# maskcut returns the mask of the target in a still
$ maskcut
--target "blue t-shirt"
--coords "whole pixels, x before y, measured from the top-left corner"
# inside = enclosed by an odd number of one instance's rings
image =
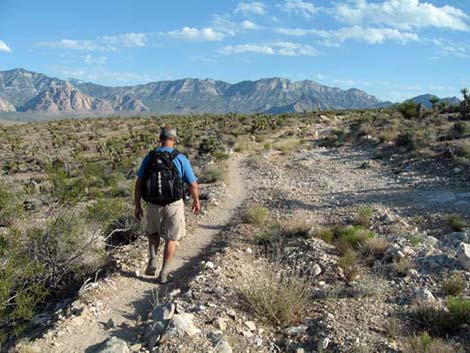
[[[173,163],[177,170],[180,177],[184,183],[191,184],[198,180],[197,179],[193,171],[190,163],[188,159],[184,155],[180,153],[173,159]],[[145,169],[151,157],[147,154],[143,160],[138,171],[137,175],[140,177],[144,177]],[[170,153],[173,152],[174,149],[170,147],[159,147],[155,149],[156,152],[160,152],[162,151]]]

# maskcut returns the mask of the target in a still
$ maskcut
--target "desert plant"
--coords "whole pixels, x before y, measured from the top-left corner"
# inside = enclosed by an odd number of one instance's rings
[[[461,351],[452,345],[440,339],[431,337],[428,333],[424,332],[420,334],[409,338],[404,345],[403,352],[406,353],[460,353]]]
[[[359,250],[360,246],[368,239],[375,237],[374,233],[365,228],[361,226],[347,226],[345,227],[338,227],[333,230],[334,238],[333,243],[339,252],[343,254],[348,252],[350,250]]]
[[[389,241],[384,238],[378,237],[373,237],[375,238],[370,238],[361,243],[360,248],[361,254],[364,258],[373,260],[382,258],[390,245]]]
[[[331,242],[333,240],[334,236],[332,229],[324,227],[318,227],[320,228],[316,228],[313,233],[314,236],[323,240],[327,242]]]
[[[281,230],[284,236],[288,238],[291,237],[301,237],[305,238],[309,237],[312,226],[309,220],[306,217],[298,216],[297,217],[290,219],[286,221],[281,224]]]
[[[267,219],[269,215],[269,212],[267,208],[263,206],[259,205],[255,205],[246,209],[244,216],[244,220],[249,223],[257,225],[260,225],[264,223]]]
[[[292,138],[283,138],[274,144],[274,148],[280,151],[285,154],[286,154],[295,150],[301,145],[301,142],[299,138],[294,137]]]
[[[405,119],[416,119],[420,117],[421,104],[416,103],[412,101],[407,101],[397,106],[397,109],[402,115]]]
[[[343,270],[344,275],[347,282],[350,282],[354,280],[357,276],[359,271],[358,258],[357,254],[354,250],[350,250],[346,252],[338,259],[338,264]]]
[[[429,100],[429,101],[432,105],[432,110],[435,111],[436,111],[436,108],[439,101],[439,98],[435,96],[431,96]]]
[[[465,288],[465,282],[464,278],[460,275],[454,275],[445,279],[444,279],[441,285],[442,291],[446,294],[451,296],[455,296],[460,295]]]
[[[14,195],[7,186],[0,182],[0,226],[8,226],[12,223],[13,217],[18,217],[18,213],[20,212],[17,201],[16,197]]]
[[[355,221],[356,225],[360,225],[364,227],[369,228],[371,224],[371,221],[373,216],[373,212],[372,208],[365,206],[358,208],[355,218]]]
[[[457,326],[464,324],[470,324],[470,300],[462,297],[456,296],[454,297],[449,297],[447,303],[449,311],[453,317],[454,320]]]
[[[272,269],[263,268],[260,273],[256,273],[255,278],[244,278],[239,289],[239,294],[246,304],[260,319],[275,325],[285,326],[297,323],[306,309],[310,296],[310,286],[307,280],[295,274],[290,274],[279,278]]]
[[[399,274],[403,276],[407,274],[408,270],[412,268],[413,267],[413,263],[412,262],[409,258],[405,257],[400,257],[402,258],[395,259],[392,264],[392,268]]]
[[[201,182],[206,183],[215,183],[215,182],[223,180],[224,175],[224,171],[223,170],[219,168],[211,167],[203,171],[203,174],[201,178]]]
[[[454,231],[458,232],[463,230],[466,226],[465,222],[462,218],[462,217],[457,214],[450,214],[446,216],[446,221],[453,231]]]

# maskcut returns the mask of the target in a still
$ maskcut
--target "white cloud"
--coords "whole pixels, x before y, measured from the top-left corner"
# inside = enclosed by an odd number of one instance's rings
[[[272,47],[267,45],[257,44],[239,44],[237,45],[228,45],[224,47],[220,50],[221,53],[229,55],[230,54],[253,53],[263,54],[270,55],[274,55],[275,53]]]
[[[233,21],[230,19],[230,15],[216,15],[212,21],[211,25],[216,31],[221,32],[229,36],[235,36],[238,34],[253,30],[259,30],[263,28],[252,21],[246,20],[239,22]]]
[[[105,56],[96,57],[89,54],[86,55],[82,57],[82,58],[85,63],[90,64],[102,64],[106,63],[107,59]]]
[[[459,43],[451,41],[446,39],[438,38],[428,39],[426,41],[434,45],[439,48],[439,53],[434,58],[438,59],[444,56],[453,56],[459,58],[465,59],[470,58],[470,45],[463,43]]]
[[[314,4],[310,2],[301,0],[285,0],[284,3],[277,5],[281,10],[289,14],[294,15],[298,15],[307,18],[311,18],[317,11],[317,10]]]
[[[180,30],[172,31],[165,33],[170,37],[193,41],[220,41],[225,37],[224,33],[217,31],[212,28],[204,28],[200,29],[189,27],[185,27]]]
[[[129,72],[105,71],[98,70],[72,69],[65,69],[65,68],[58,71],[58,76],[69,78],[75,78],[80,79],[85,81],[100,82],[106,82],[122,84],[143,83],[147,83],[153,81],[157,81],[163,78],[157,75]]]
[[[321,44],[328,46],[338,46],[342,43],[350,40],[361,41],[370,44],[381,44],[387,41],[393,41],[402,44],[412,41],[418,40],[418,36],[416,33],[408,32],[404,32],[397,29],[387,28],[364,28],[360,26],[353,26],[351,27],[346,27],[334,30],[303,29],[301,28],[281,28],[275,29],[277,32],[285,35],[298,36],[313,35],[325,39]]]
[[[150,33],[124,33],[124,34],[101,36],[91,40],[83,40],[63,39],[58,41],[40,42],[35,43],[36,46],[39,46],[51,48],[57,48],[87,51],[115,51],[121,48],[130,47],[144,47],[147,45],[151,35]]]
[[[469,31],[470,27],[469,22],[470,16],[463,11],[455,7],[448,5],[439,7],[427,2],[421,2],[418,0],[388,0],[380,2],[371,3],[366,0],[354,0],[349,3],[338,3],[332,12],[337,19],[343,22],[355,25],[369,25],[374,24],[385,25],[404,30],[408,30],[429,27],[433,27],[444,28],[461,31]]]
[[[12,50],[4,41],[0,40],[0,53],[1,51],[6,52],[12,52]]]
[[[274,42],[276,43],[258,44],[248,44],[228,45],[220,49],[220,53],[228,55],[247,53],[254,53],[268,55],[291,56],[314,56],[320,53],[314,48],[311,45],[299,43],[285,42]]]
[[[266,13],[266,5],[262,2],[258,1],[254,1],[252,2],[241,2],[239,3],[234,11],[234,13],[242,13],[246,15],[250,13],[256,14],[258,15],[262,15]]]

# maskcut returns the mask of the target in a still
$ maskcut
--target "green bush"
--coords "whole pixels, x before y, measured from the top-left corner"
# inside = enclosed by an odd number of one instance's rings
[[[361,246],[366,240],[375,237],[374,233],[370,231],[362,226],[348,226],[346,227],[339,227],[334,230],[334,240],[333,242],[339,252],[344,254],[350,250],[359,250]]]
[[[213,167],[203,170],[203,174],[201,178],[201,182],[206,183],[214,183],[220,181],[222,181],[224,177],[224,170],[219,168]]]
[[[465,281],[463,277],[459,275],[455,275],[448,278],[444,279],[441,286],[444,293],[448,295],[455,296],[460,295],[463,291],[465,288]]]
[[[397,109],[402,115],[405,119],[409,119],[411,120],[420,118],[419,114],[420,108],[419,104],[412,101],[407,101],[397,106]]]
[[[459,232],[463,230],[466,226],[466,224],[462,217],[456,214],[450,214],[446,216],[446,220],[449,225],[453,231]]]
[[[254,205],[256,206],[249,207],[245,212],[244,218],[246,222],[257,225],[262,225],[267,219],[269,215],[269,212],[267,208],[263,206],[259,205]]]
[[[355,220],[356,225],[360,225],[364,227],[369,228],[371,225],[371,221],[373,216],[373,212],[372,208],[365,206],[359,208],[356,215]]]
[[[428,333],[424,332],[419,335],[409,338],[404,345],[403,352],[406,353],[458,353],[463,352],[459,350],[452,345],[440,339],[432,338]]]
[[[7,186],[1,183],[0,184],[0,226],[9,226],[14,218],[18,218],[18,214],[21,213],[21,209],[19,207],[17,199]]]

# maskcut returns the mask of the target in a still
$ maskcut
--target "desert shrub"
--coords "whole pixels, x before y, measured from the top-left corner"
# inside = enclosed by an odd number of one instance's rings
[[[384,254],[390,245],[389,241],[383,238],[377,237],[367,239],[360,245],[360,249],[361,255],[367,259],[371,259],[373,260],[383,258]]]
[[[461,294],[465,288],[465,281],[463,277],[459,275],[454,275],[452,276],[447,278],[442,281],[441,287],[444,293],[451,296],[456,296]]]
[[[458,232],[463,230],[466,226],[465,222],[462,218],[462,217],[456,214],[450,214],[446,216],[446,221],[453,231],[454,231]]]
[[[416,150],[429,145],[431,141],[435,138],[434,134],[432,130],[427,128],[419,128],[415,129],[409,129],[402,133],[398,135],[395,141],[395,146],[403,148],[410,150]]]
[[[103,248],[94,235],[89,231],[83,216],[77,213],[64,211],[42,227],[35,227],[21,231],[13,229],[10,234],[0,240],[0,256],[2,260],[0,267],[0,325],[17,333],[21,330],[22,324],[33,316],[38,306],[44,303],[44,298],[51,293],[69,290],[74,283],[78,283],[84,276],[97,270],[104,263]]]
[[[262,269],[261,273],[256,273],[256,277],[244,278],[239,289],[239,294],[250,310],[254,312],[259,319],[275,325],[285,326],[297,323],[305,312],[310,296],[310,287],[309,283],[306,279],[294,274],[278,277],[275,272],[270,269]]]
[[[422,328],[437,336],[442,335],[451,334],[458,331],[462,326],[470,324],[470,299],[466,299],[461,297],[448,297],[447,308],[438,307],[434,305],[418,305],[412,312],[412,317],[417,324]]]
[[[294,137],[292,138],[283,138],[274,144],[274,148],[286,154],[287,153],[292,152],[298,148],[301,144],[301,142],[299,138]]]
[[[405,343],[403,349],[403,353],[460,353],[461,351],[456,348],[452,345],[440,339],[431,337],[428,333],[424,332],[418,335],[410,337]]]
[[[460,138],[469,134],[470,134],[470,122],[462,121],[457,121],[459,122],[455,122],[449,130],[448,135],[449,138]]]
[[[201,178],[201,182],[206,183],[215,183],[215,182],[223,180],[224,176],[224,172],[223,169],[212,167],[204,170]]]
[[[250,151],[252,148],[253,142],[248,136],[238,137],[236,144],[235,142],[234,150],[235,152],[239,152],[241,153]]]
[[[7,186],[0,182],[0,226],[7,226],[11,225],[12,218],[17,218],[20,211],[19,205],[15,196],[10,190]]]
[[[263,149],[265,150],[269,150],[273,148],[273,146],[272,142],[265,142],[263,145]]]
[[[334,237],[333,243],[339,252],[343,254],[351,250],[359,250],[361,245],[368,239],[375,237],[374,233],[368,230],[361,226],[347,226],[337,228],[333,231]]]
[[[281,224],[281,230],[284,236],[288,238],[291,237],[301,237],[306,238],[310,236],[310,231],[312,227],[310,222],[307,218],[300,216],[293,218],[288,220]]]
[[[314,236],[323,240],[327,242],[331,242],[333,240],[334,236],[332,229],[324,227],[320,227],[316,229],[315,229],[313,234]]]
[[[371,225],[371,221],[373,216],[373,212],[372,208],[365,206],[358,208],[355,218],[355,221],[356,225],[360,225],[364,227],[369,228]]]
[[[269,212],[267,208],[263,206],[259,205],[255,205],[250,207],[245,211],[244,218],[245,221],[252,224],[259,225],[263,224],[267,219],[269,215]]]
[[[343,270],[344,275],[347,282],[350,282],[355,279],[358,273],[359,269],[358,261],[358,257],[356,252],[352,250],[350,250],[346,252],[338,259],[338,264]]]
[[[403,257],[398,259],[397,259],[392,263],[392,267],[395,271],[396,272],[401,275],[406,275],[407,271],[413,267],[413,263],[412,262],[409,258]]]
[[[420,106],[419,104],[412,101],[407,101],[397,106],[398,113],[399,111],[405,119],[410,119],[410,120],[419,118]]]
[[[463,298],[458,296],[454,297],[448,297],[448,308],[456,323],[456,326],[459,326],[463,324],[470,324],[470,299]]]

